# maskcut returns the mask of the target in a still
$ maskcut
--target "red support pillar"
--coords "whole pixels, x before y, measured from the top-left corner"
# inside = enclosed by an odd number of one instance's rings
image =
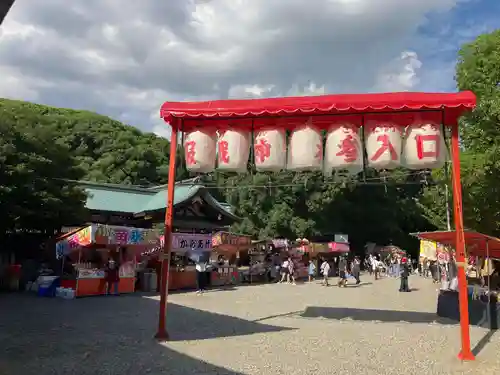
[[[172,126],[170,145],[169,172],[168,177],[167,200],[167,204],[165,217],[164,236],[164,245],[162,255],[162,265],[160,291],[160,302],[158,322],[158,330],[155,336],[157,340],[167,341],[169,337],[166,327],[166,315],[170,264],[172,241],[173,215],[173,211],[175,184],[176,160],[178,134],[178,123],[176,122],[171,124]]]
[[[452,128],[451,141],[452,177],[453,187],[454,218],[456,237],[456,259],[458,267],[459,310],[460,314],[461,340],[461,350],[457,357],[464,361],[471,361],[476,359],[471,350],[469,323],[468,296],[467,283],[465,271],[466,264],[465,253],[465,244],[462,207],[462,196],[460,172],[460,156],[459,137],[458,124],[454,124]]]

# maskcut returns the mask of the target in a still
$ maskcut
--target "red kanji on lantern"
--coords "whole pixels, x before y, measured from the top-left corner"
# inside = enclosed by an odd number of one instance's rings
[[[320,143],[316,145],[317,150],[315,156],[316,159],[322,160],[323,156],[323,145],[324,144]]]
[[[386,151],[390,151],[391,159],[394,161],[398,159],[398,156],[396,151],[390,140],[390,138],[388,134],[382,134],[377,137],[377,141],[381,144],[380,148],[375,152],[371,158],[371,161],[375,161],[379,159]]]
[[[256,160],[260,163],[264,163],[263,162],[270,157],[271,145],[264,139],[260,139],[254,146],[254,151]]]
[[[336,156],[342,156],[344,157],[344,161],[348,163],[351,163],[356,161],[358,157],[358,148],[356,144],[355,140],[352,135],[347,135],[347,137],[342,140],[341,144],[338,145],[340,151],[336,153]]]
[[[187,141],[185,145],[185,154],[186,164],[189,165],[195,165],[196,163],[196,152],[195,148],[196,146],[196,142],[194,141]]]
[[[228,164],[229,162],[228,142],[224,140],[222,140],[218,142],[219,154],[219,162],[224,164]]]
[[[419,160],[426,158],[438,158],[440,153],[440,142],[439,135],[435,134],[429,135],[416,135],[417,156]],[[432,151],[424,151],[424,142],[432,142],[436,145]]]
[[[119,231],[115,231],[115,242],[118,244],[126,244],[128,241],[128,236],[129,232],[125,230],[117,230]]]

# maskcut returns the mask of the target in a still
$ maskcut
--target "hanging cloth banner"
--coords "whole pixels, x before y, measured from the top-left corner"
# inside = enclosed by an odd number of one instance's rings
[[[437,243],[436,243],[432,241],[424,240],[420,240],[420,257],[423,258],[427,258],[430,260],[436,260],[437,258]]]

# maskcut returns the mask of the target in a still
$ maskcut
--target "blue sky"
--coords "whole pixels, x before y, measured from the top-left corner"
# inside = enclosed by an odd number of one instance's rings
[[[419,45],[418,40],[416,45],[408,48],[415,50],[426,68],[430,71],[437,71],[441,68],[444,74],[437,80],[430,78],[427,82],[424,78],[421,82],[423,88],[432,88],[444,91],[455,91],[456,87],[451,72],[454,68],[460,46],[464,43],[472,41],[480,34],[490,32],[500,27],[500,0],[470,0],[461,3],[450,11],[431,13],[427,16],[428,20],[418,29],[418,34],[422,36],[424,41],[423,45]]]

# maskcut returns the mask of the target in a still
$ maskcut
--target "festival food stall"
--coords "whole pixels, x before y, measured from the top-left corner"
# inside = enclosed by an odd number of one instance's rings
[[[210,253],[212,250],[212,234],[202,234],[177,232],[172,234],[172,255],[170,260],[169,277],[169,290],[195,289],[197,285],[195,263],[197,255],[201,253]],[[161,278],[162,274],[161,269],[162,264],[159,258],[164,247],[164,236],[160,236],[160,245],[154,249],[143,254],[148,260],[148,267],[155,269],[157,282],[156,291],[160,291]]]
[[[459,117],[476,106],[476,96],[471,92],[447,93],[412,93],[404,92],[349,95],[329,95],[306,97],[268,98],[245,100],[228,100],[197,102],[164,102],[159,114],[171,128],[167,212],[165,218],[165,235],[168,239],[172,233],[177,148],[179,132],[186,136],[184,147],[186,168],[193,173],[210,173],[216,169],[239,173],[246,173],[250,154],[257,171],[322,171],[326,174],[338,173],[355,175],[369,168],[380,170],[394,169],[403,166],[412,170],[436,169],[445,166],[447,155],[446,137],[450,134],[450,142],[456,236],[456,255],[459,262],[463,262],[465,246],[462,210],[462,196],[460,176]],[[474,360],[470,342],[470,332],[468,323],[467,294],[464,268],[459,268],[459,278],[462,350],[459,354],[460,360]],[[168,292],[165,279],[161,295],[157,337],[162,340],[167,338],[165,315]],[[168,261],[171,248],[167,242],[166,252]]]
[[[137,257],[145,248],[153,248],[159,246],[159,236],[156,230],[97,224],[93,224],[79,230],[56,243],[56,257],[63,260],[63,269],[70,265],[71,271],[63,274],[60,284],[63,288],[74,289],[76,297],[99,295],[106,294],[105,270],[104,266],[110,258],[118,262],[120,279],[119,284],[119,293],[131,293],[135,291],[135,283],[136,279],[135,268]]]
[[[319,270],[322,262],[325,259],[331,264],[333,265],[331,273],[332,276],[337,276],[338,268],[338,263],[339,257],[345,255],[349,254],[350,250],[349,243],[345,242],[314,242],[310,244],[310,248],[308,253],[310,258],[314,260],[316,263],[317,270]]]
[[[227,232],[217,232],[212,237],[212,248],[216,256],[222,256],[225,260],[224,264],[218,266],[216,271],[212,272],[211,281],[211,285],[216,286],[239,283],[242,278],[241,273],[249,272],[249,267],[238,267],[238,264],[240,256],[240,251],[246,251],[252,247],[252,243],[251,236],[244,235]]]
[[[248,265],[248,270],[242,273],[243,281],[250,283],[268,281],[272,279],[273,272],[272,270],[273,264],[273,259],[277,257],[276,250],[271,240],[252,240],[252,246],[246,251],[240,252],[240,271],[243,267],[246,269]],[[249,257],[245,257],[246,254]]]
[[[470,284],[467,287],[469,323],[491,329],[498,329],[500,322],[500,307],[498,294],[500,293],[498,282],[493,283],[492,280],[488,280],[485,286],[474,285]],[[454,250],[456,242],[455,231],[439,231],[437,232],[431,232],[415,233],[414,235],[422,241],[434,243],[434,246],[428,243],[424,244],[424,250],[426,255],[430,256],[431,249],[435,249],[437,259],[443,262],[454,262],[455,254]],[[476,232],[466,231],[464,233],[466,248],[466,255],[481,257],[488,260],[495,259],[500,259],[500,239]],[[442,288],[439,293],[437,304],[437,315],[442,317],[460,321],[459,304],[459,295],[457,290],[444,289]],[[465,267],[467,264],[459,264],[459,266]]]
[[[193,257],[200,253],[210,253],[212,250],[212,236],[208,234],[173,233],[172,240],[172,249],[173,255],[170,267],[169,278],[169,290],[192,289],[196,288],[196,271]]]

